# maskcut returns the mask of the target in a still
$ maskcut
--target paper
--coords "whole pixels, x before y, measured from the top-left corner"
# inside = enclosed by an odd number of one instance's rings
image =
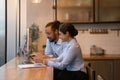
[[[47,66],[41,63],[36,63],[34,64],[19,64],[18,67],[21,68],[36,68],[45,67]]]

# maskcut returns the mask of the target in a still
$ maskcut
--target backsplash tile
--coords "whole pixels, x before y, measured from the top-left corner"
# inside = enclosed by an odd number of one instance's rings
[[[74,24],[78,30],[81,29],[89,29],[93,28],[104,29],[120,29],[120,23],[97,23],[99,24],[95,23],[97,24]]]
[[[117,34],[120,34],[120,31],[116,31],[116,30],[115,31],[111,31],[111,29],[115,29],[120,29],[120,24],[118,23],[112,23],[114,24],[110,23],[111,24],[106,23],[108,24],[79,24],[75,25],[79,31],[79,33],[76,38],[77,38],[78,41],[82,49],[83,54],[90,54],[90,47],[93,45],[99,46],[100,47],[104,49],[105,49],[105,54],[120,54],[120,35]],[[91,28],[108,29],[108,34],[91,34],[89,33]],[[83,32],[79,30],[81,29],[88,29],[88,31]]]

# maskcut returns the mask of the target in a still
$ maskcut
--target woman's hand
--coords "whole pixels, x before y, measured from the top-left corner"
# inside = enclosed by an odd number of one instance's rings
[[[43,64],[48,65],[48,61],[50,61],[48,59],[44,59],[43,62]]]

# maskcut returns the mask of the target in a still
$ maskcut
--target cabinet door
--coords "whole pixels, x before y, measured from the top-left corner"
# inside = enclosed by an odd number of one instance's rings
[[[96,14],[95,18],[96,22],[120,22],[120,14],[119,16],[120,12],[120,0],[94,0],[96,1],[95,4],[96,4],[95,9],[96,7],[95,13],[96,11],[95,16]]]
[[[115,60],[114,63],[114,80],[120,80],[120,60]]]
[[[62,22],[77,23],[82,23],[86,22],[84,23],[89,22],[87,23],[92,22],[93,22],[93,0],[56,0],[57,2],[56,1],[57,5],[57,10],[56,8],[57,12],[56,10],[57,15],[56,13],[57,20],[61,21]]]
[[[101,60],[99,61],[90,61],[91,65],[91,67],[95,70],[96,76],[96,80],[102,80],[101,79],[102,78],[104,80],[113,80],[113,61],[111,60],[107,61],[109,60],[102,60],[104,61]],[[98,79],[98,78],[99,78],[99,79]]]

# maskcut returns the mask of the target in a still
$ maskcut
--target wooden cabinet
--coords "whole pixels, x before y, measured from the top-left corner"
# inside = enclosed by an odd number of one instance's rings
[[[91,66],[95,71],[96,77],[95,75],[96,80],[98,80],[102,78],[104,80],[113,80],[113,61],[111,60],[99,60],[95,61],[89,61],[91,65]]]
[[[120,0],[95,0],[95,22],[120,22],[120,14],[119,16],[120,12],[120,3],[119,5],[120,1]]]
[[[114,80],[120,80],[120,68],[119,70],[120,66],[120,60],[114,60]]]
[[[120,68],[119,70],[120,66],[120,60],[116,59],[118,60],[112,59],[114,60],[110,59],[112,60],[88,60],[85,62],[90,63],[91,67],[91,68],[95,70],[95,79],[98,80],[102,80],[100,79],[105,80],[120,80],[120,74],[119,76],[120,72]]]
[[[95,22],[93,23],[98,22],[120,22],[120,4],[119,6],[120,0],[113,0],[115,1],[111,0],[54,0],[55,17],[55,19],[60,21],[62,22],[77,23],[91,23]]]
[[[57,20],[61,21],[62,22],[77,23],[82,23],[93,22],[93,0],[56,0],[57,7],[56,8],[56,14],[57,12],[56,16]]]

